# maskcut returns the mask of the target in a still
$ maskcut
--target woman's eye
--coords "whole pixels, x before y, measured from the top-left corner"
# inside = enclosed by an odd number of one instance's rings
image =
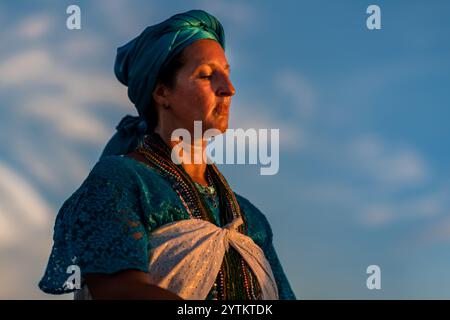
[[[212,78],[212,74],[208,75],[201,75],[200,78],[203,79],[211,79]]]

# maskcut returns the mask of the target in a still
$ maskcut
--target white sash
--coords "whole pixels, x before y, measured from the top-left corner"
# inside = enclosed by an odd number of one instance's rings
[[[152,232],[149,239],[151,248],[149,268],[149,273],[152,283],[177,294],[184,299],[202,300],[206,298],[218,274],[226,251],[230,245],[237,250],[251,268],[257,279],[262,291],[262,299],[267,300],[278,300],[277,286],[269,263],[266,259],[262,250],[252,239],[236,230],[244,221],[240,217],[235,219],[225,227],[221,228],[207,221],[199,219],[191,219],[178,221],[164,225]]]
[[[185,299],[194,300],[204,300],[210,291],[220,269],[224,256],[230,245],[242,256],[254,273],[261,288],[263,300],[278,300],[278,289],[269,263],[266,259],[262,250],[252,239],[236,230],[243,222],[242,218],[235,218],[232,222],[221,228],[207,221],[199,219],[190,219],[178,221],[163,225],[152,232],[149,238],[151,249],[149,267],[149,275],[153,284],[170,291]],[[92,299],[86,284],[82,289],[75,292],[75,299]]]

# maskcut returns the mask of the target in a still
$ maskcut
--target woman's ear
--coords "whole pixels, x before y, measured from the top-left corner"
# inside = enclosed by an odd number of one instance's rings
[[[168,90],[166,86],[158,82],[152,94],[154,100],[158,106],[164,106],[162,107],[169,105],[168,96]]]

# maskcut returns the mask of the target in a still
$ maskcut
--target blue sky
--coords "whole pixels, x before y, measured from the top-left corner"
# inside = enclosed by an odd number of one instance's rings
[[[267,216],[272,226],[275,246],[294,291],[300,299],[450,298],[450,197],[449,147],[450,127],[447,123],[450,116],[450,3],[446,1],[134,1],[106,1],[80,1],[0,2],[1,39],[0,56],[0,229],[0,298],[54,298],[38,292],[37,285],[49,255],[54,217],[61,204],[84,180],[121,117],[135,111],[126,96],[126,89],[115,79],[112,71],[116,48],[138,34],[147,26],[159,22],[176,13],[196,8],[207,10],[223,23],[226,35],[226,51],[232,70],[232,80],[237,90],[231,109],[230,128],[280,128],[280,170],[276,176],[261,176],[256,165],[220,165],[232,188],[252,202]],[[77,3],[81,8],[82,30],[66,30],[66,6]],[[366,267],[372,264],[381,266],[382,290],[368,290],[366,286]],[[371,4],[380,5],[382,29],[370,31],[366,27],[366,8]]]

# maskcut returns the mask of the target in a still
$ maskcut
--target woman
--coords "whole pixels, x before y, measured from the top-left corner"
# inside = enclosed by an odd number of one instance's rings
[[[203,130],[216,129],[223,133],[227,128],[229,107],[235,90],[229,78],[229,67],[224,51],[224,34],[222,26],[216,18],[201,10],[194,10],[171,17],[162,23],[147,28],[137,37],[118,49],[115,67],[115,75],[128,89],[129,97],[136,107],[139,117],[126,116],[117,127],[117,131],[106,147],[101,157],[79,189],[64,203],[57,216],[54,232],[54,244],[45,274],[39,285],[44,292],[55,294],[71,292],[78,288],[70,280],[73,265],[81,271],[81,290],[75,291],[75,298],[119,299],[295,299],[272,244],[272,232],[266,217],[247,200],[233,192],[214,164],[185,162],[178,164],[172,161],[171,149],[180,142],[171,140],[171,133],[178,128],[184,128],[193,133],[195,120],[201,120]],[[205,152],[206,140],[190,142]],[[193,154],[186,149],[182,159],[193,159]]]

